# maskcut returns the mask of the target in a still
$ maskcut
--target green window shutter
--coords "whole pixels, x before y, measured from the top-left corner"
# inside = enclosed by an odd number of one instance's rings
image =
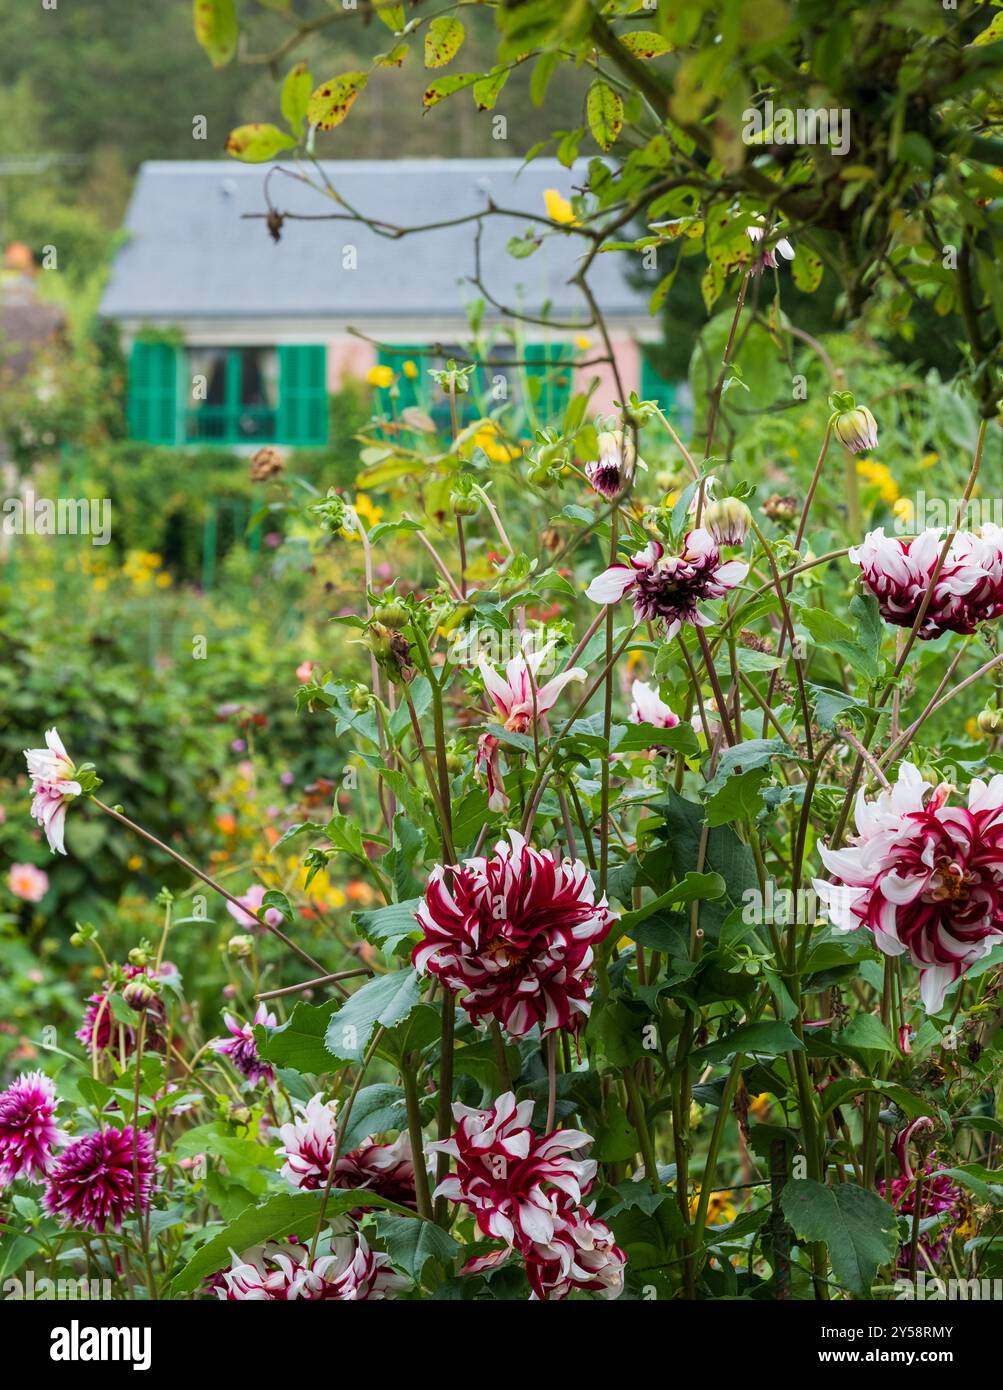
[[[174,444],[178,442],[179,358],[177,349],[172,344],[135,341],[131,348],[128,388],[128,413],[129,431],[132,438],[158,444]]]
[[[523,357],[527,363],[526,374],[529,382],[539,382],[539,388],[529,387],[533,413],[540,423],[549,423],[561,419],[572,397],[575,350],[571,343],[526,344]]]
[[[297,345],[279,346],[279,390],[278,443],[305,446],[323,446],[328,440],[328,406],[326,376],[326,348],[321,345]]]

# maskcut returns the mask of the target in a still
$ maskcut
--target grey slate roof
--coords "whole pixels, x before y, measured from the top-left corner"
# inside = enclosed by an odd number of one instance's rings
[[[146,162],[140,170],[126,220],[128,239],[116,256],[99,311],[106,317],[158,321],[205,318],[331,318],[341,324],[364,318],[416,319],[458,313],[478,292],[462,279],[475,271],[474,227],[467,224],[388,241],[358,223],[287,220],[279,244],[270,239],[264,221],[241,218],[243,213],[265,211],[263,180],[270,166],[211,161]],[[538,160],[524,168],[520,160],[325,161],[324,172],[348,203],[370,217],[410,225],[451,218],[484,208],[488,194],[498,206],[544,214],[543,190],[554,187],[567,196],[581,179],[582,168],[567,170],[555,160]],[[491,217],[483,222],[482,271],[485,286],[502,304],[534,313],[549,299],[554,319],[586,318],[578,289],[565,284],[585,243],[575,236],[551,236],[530,258],[514,259],[504,248],[531,225],[519,218]],[[609,316],[647,317],[646,296],[627,285],[624,255],[599,255],[589,276],[601,308]],[[268,185],[274,205],[281,211],[320,213],[336,210],[328,199],[292,178],[274,172]],[[342,247],[357,246],[358,269],[342,268]]]

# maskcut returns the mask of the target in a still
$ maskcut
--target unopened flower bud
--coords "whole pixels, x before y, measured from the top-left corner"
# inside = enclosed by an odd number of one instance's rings
[[[1003,711],[986,707],[977,716],[977,726],[982,733],[993,735],[1003,732]]]
[[[123,1001],[131,1008],[138,1012],[144,1012],[152,1006],[157,997],[155,992],[148,982],[142,979],[134,979],[125,986],[122,993]]]
[[[716,545],[737,547],[743,544],[750,529],[752,518],[750,510],[746,504],[738,498],[729,496],[709,502],[705,509],[703,519],[705,527],[710,534]]]
[[[371,691],[364,685],[360,683],[354,683],[351,688],[349,698],[352,708],[358,711],[365,710],[369,706],[372,696]]]
[[[311,504],[309,510],[318,517],[325,529],[332,533],[339,531],[344,527],[347,517],[347,511],[345,501],[332,491],[322,500]]]
[[[799,514],[799,508],[798,499],[793,496],[782,496],[774,494],[767,499],[762,508],[765,515],[771,520],[779,524],[788,524],[793,522]]]
[[[235,1102],[230,1105],[228,1116],[231,1123],[238,1126],[245,1126],[251,1123],[252,1115],[250,1109],[245,1105]]]
[[[233,935],[227,943],[227,951],[230,956],[237,959],[243,959],[249,957],[254,951],[254,939],[249,935]]]
[[[595,491],[608,500],[615,498],[628,486],[634,474],[636,459],[636,451],[633,439],[622,431],[603,431],[598,434],[599,457],[585,465],[585,471],[589,482]]]
[[[410,645],[400,632],[390,628],[374,620],[369,626],[363,640],[381,668],[392,680],[409,682],[416,673],[410,658]]]
[[[150,957],[148,949],[143,946],[132,948],[128,953],[128,960],[131,965],[139,967],[145,967],[150,961]]]
[[[875,449],[878,444],[877,425],[873,414],[865,407],[855,407],[841,411],[835,415],[833,427],[837,438],[853,455]]]
[[[375,610],[374,615],[375,619],[389,629],[401,630],[410,620],[410,615],[406,606],[400,599],[392,598],[380,603]]]

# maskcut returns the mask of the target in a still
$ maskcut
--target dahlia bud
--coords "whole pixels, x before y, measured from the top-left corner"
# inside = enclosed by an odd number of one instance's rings
[[[125,986],[122,992],[123,1001],[131,1008],[137,1012],[144,1012],[151,1007],[156,1000],[156,994],[147,981],[140,979],[134,979]]]
[[[389,629],[401,630],[410,620],[410,614],[405,604],[399,598],[391,598],[380,603],[374,611],[374,616],[377,621]]]
[[[834,410],[833,427],[838,439],[851,453],[856,454],[877,448],[878,443],[877,426],[874,416],[866,407],[856,407],[853,396],[849,393],[837,393],[829,398]]]
[[[234,935],[227,943],[228,954],[235,959],[243,959],[252,955],[254,948],[254,941],[250,935]]]
[[[798,499],[793,496],[782,496],[773,493],[764,503],[762,509],[767,518],[779,524],[789,524],[795,520],[799,513]]]
[[[986,707],[977,716],[977,726],[982,733],[993,735],[1003,732],[1003,711]]]
[[[284,463],[281,453],[273,446],[263,446],[252,455],[249,466],[250,478],[252,482],[264,482],[281,473],[284,469]]]
[[[372,697],[371,691],[364,685],[360,683],[354,683],[350,689],[349,700],[352,708],[358,711],[362,711],[369,707]]]
[[[415,673],[415,668],[410,659],[410,644],[399,631],[394,630],[374,620],[369,626],[363,640],[381,668],[393,681],[402,680],[409,683]]]
[[[128,952],[128,960],[131,965],[142,968],[146,966],[150,963],[150,957],[148,949],[144,946],[133,948]]]
[[[325,528],[332,533],[339,531],[343,528],[347,519],[347,511],[345,501],[332,491],[325,499],[311,504],[309,510],[318,517]]]
[[[622,431],[601,431],[598,436],[598,459],[587,463],[585,467],[586,477],[595,491],[608,500],[615,498],[628,487],[633,477],[636,461],[636,449],[632,438]]]
[[[228,1117],[231,1123],[238,1126],[245,1126],[251,1124],[252,1114],[248,1106],[236,1102],[232,1102],[229,1108]]]
[[[709,502],[704,511],[703,523],[716,545],[737,547],[743,544],[751,526],[752,516],[749,507],[737,497],[726,497]]]

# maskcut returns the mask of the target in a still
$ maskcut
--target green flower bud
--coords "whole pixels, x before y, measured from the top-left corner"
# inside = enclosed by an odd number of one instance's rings
[[[1003,732],[1003,711],[986,707],[977,716],[976,724],[982,733],[993,735]]]
[[[873,414],[865,407],[854,406],[848,409],[837,409],[833,422],[833,429],[838,439],[853,455],[875,449],[878,445],[877,425]]]
[[[703,523],[716,545],[737,547],[743,544],[751,526],[752,516],[749,507],[738,498],[730,496],[708,502],[703,515]]]
[[[227,943],[228,954],[235,959],[244,959],[250,957],[254,950],[254,938],[249,935],[234,935]]]

